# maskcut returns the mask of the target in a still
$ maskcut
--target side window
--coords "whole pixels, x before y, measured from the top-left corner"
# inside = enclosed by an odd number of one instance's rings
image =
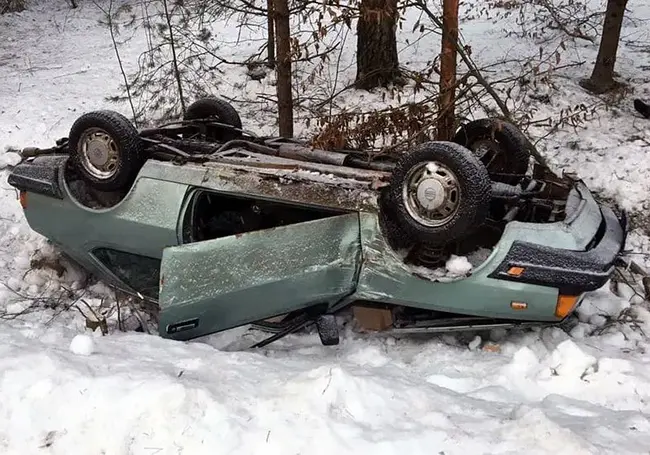
[[[161,260],[106,248],[99,248],[92,251],[96,258],[100,261],[114,274],[125,283],[148,298],[158,299],[159,295],[160,268]]]
[[[198,191],[187,206],[182,227],[182,243],[198,242],[240,234],[294,224],[341,215],[346,211],[336,209],[309,207],[282,201],[270,201],[248,197],[228,195],[207,191]]]

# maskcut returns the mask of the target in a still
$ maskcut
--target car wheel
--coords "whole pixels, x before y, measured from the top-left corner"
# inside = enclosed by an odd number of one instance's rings
[[[113,111],[104,110],[91,112],[84,114],[75,121],[70,130],[68,141],[69,152],[72,163],[91,187],[101,191],[118,191],[129,187],[133,182],[143,164],[145,159],[141,141],[137,130],[134,126],[125,116]]]
[[[415,149],[401,157],[392,173],[390,185],[390,201],[396,215],[396,220],[403,232],[403,236],[411,242],[433,245],[441,245],[467,236],[485,221],[488,213],[491,196],[491,182],[486,168],[470,150],[451,142],[428,142],[419,145]]]
[[[220,123],[224,123],[240,130],[242,129],[242,123],[239,114],[232,105],[224,100],[214,97],[206,97],[198,100],[188,106],[183,120],[192,120],[214,118]],[[217,126],[209,126],[207,131],[206,138],[212,141],[221,141],[226,142],[240,137],[243,134],[239,131]]]
[[[407,248],[412,245],[412,240],[404,231],[401,226],[397,221],[397,215],[393,207],[390,202],[390,194],[386,191],[382,191],[379,196],[379,208],[380,208],[378,216],[380,228],[388,244],[395,250],[401,250]]]
[[[527,172],[531,154],[532,145],[526,137],[517,127],[510,123],[499,119],[484,118],[470,122],[460,128],[454,137],[452,141],[473,151],[487,168],[492,180],[512,184],[517,184]]]

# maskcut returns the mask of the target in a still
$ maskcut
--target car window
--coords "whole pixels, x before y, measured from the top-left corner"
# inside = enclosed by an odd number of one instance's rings
[[[93,251],[94,256],[105,265],[112,273],[129,286],[148,298],[158,299],[159,293],[160,267],[161,260],[111,249],[105,248],[100,248]]]
[[[240,196],[236,196],[207,191],[197,191],[188,205],[183,219],[182,232],[182,243],[202,242],[202,241],[294,224],[340,215],[347,212],[339,209],[309,207],[278,201],[268,201]]]

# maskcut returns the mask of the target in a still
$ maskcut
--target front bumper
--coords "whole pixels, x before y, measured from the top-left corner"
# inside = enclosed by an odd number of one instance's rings
[[[557,288],[560,294],[569,295],[577,295],[600,288],[606,283],[613,273],[615,262],[625,244],[627,232],[627,217],[624,211],[620,220],[610,208],[597,205],[586,188],[582,186],[578,189],[582,196],[592,204],[581,209],[584,212],[591,210],[592,213],[579,213],[577,217],[590,218],[599,223],[594,235],[584,249],[578,250],[554,247],[535,243],[531,241],[517,240],[513,241],[508,252],[497,268],[488,276],[492,278]],[[568,231],[580,229],[580,223],[568,223],[561,227]]]

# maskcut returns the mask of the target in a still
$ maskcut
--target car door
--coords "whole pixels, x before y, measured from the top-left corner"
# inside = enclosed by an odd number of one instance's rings
[[[354,292],[361,258],[359,215],[355,212],[284,226],[166,248],[162,255],[160,293],[160,336],[178,339],[191,339],[321,303],[333,303]]]

